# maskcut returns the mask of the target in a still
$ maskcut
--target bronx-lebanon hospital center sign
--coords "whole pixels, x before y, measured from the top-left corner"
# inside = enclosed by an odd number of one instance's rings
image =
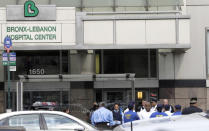
[[[7,36],[11,38],[13,42],[18,43],[18,42],[25,43],[36,43],[41,42],[39,43],[46,42],[55,43],[62,42],[61,39],[61,24],[57,24],[53,22],[49,24],[49,21],[56,21],[56,5],[36,5],[34,1],[28,0],[23,4],[25,5],[7,5],[7,14],[6,12],[7,17],[6,18],[8,22],[9,20],[9,24],[2,24],[2,36],[3,38]],[[34,21],[47,21],[47,24],[35,24],[39,22],[34,23]],[[26,22],[21,22],[23,21],[28,21]],[[21,23],[17,22],[20,21]]]
[[[2,37],[10,36],[9,37],[12,39],[13,42],[23,42],[27,43],[36,42],[61,42],[61,24],[3,24],[2,27],[2,35],[6,35]]]

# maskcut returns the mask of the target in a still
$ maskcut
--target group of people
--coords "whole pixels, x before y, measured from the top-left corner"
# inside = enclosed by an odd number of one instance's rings
[[[190,107],[186,108],[182,111],[181,106],[182,105],[175,105],[174,107],[168,103],[168,100],[166,99],[163,100],[163,104],[158,104],[158,100],[153,98],[150,102],[143,100],[142,102],[142,106],[136,109],[135,111],[135,104],[134,102],[130,102],[127,109],[123,111],[120,107],[118,103],[114,104],[114,109],[111,111],[105,108],[105,102],[101,102],[98,106],[95,102],[91,111],[90,118],[92,124],[97,127],[101,129],[104,129],[117,126],[118,125],[136,120],[145,120],[157,117],[172,116],[180,115],[185,114],[189,114],[197,112],[202,112],[202,111],[197,105],[197,98],[191,98],[190,103]]]
[[[124,112],[124,123],[136,120],[146,120],[151,118],[167,116],[181,115],[181,105],[175,105],[175,109],[170,105],[168,104],[168,100],[166,99],[163,100],[163,104],[159,104],[157,103],[157,99],[152,99],[151,102],[148,102],[144,100],[142,101],[142,105],[138,111],[136,111],[134,110],[135,104],[134,102],[130,103],[129,102],[128,109],[130,110]]]

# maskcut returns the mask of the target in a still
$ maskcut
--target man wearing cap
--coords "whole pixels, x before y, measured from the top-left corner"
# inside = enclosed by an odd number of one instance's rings
[[[133,113],[134,105],[133,103],[129,103],[128,107],[129,111],[124,114],[124,123],[130,122],[136,120],[140,120],[140,119],[136,112],[134,112]]]
[[[202,109],[199,108],[197,102],[197,98],[191,98],[190,101],[190,107],[184,108],[184,110],[182,112],[183,115],[190,114],[198,112],[203,112]]]
[[[171,113],[170,109],[170,105],[166,104],[168,105],[164,105],[164,109],[166,114],[169,116],[170,116],[174,113]]]
[[[152,98],[151,101],[151,106],[152,106],[151,110],[152,112],[156,112],[157,111],[156,107],[157,109],[157,99],[156,98]]]
[[[113,117],[113,113],[109,110],[104,107],[105,105],[104,101],[103,103],[102,101],[99,105],[99,109],[97,109],[97,110],[93,112],[91,119],[91,122],[93,126],[94,124],[97,128],[102,129],[107,129],[110,127],[107,125],[113,126],[114,124]]]
[[[157,107],[157,112],[152,113],[150,117],[151,118],[161,117],[168,116],[166,113],[162,112],[163,106],[162,104],[158,104]]]
[[[129,103],[129,104],[133,104],[134,105],[133,112],[135,112],[135,103],[136,102],[132,101],[130,102]],[[124,109],[124,114],[129,111],[129,109],[128,107],[125,111]]]
[[[172,116],[181,115],[182,115],[181,109],[181,105],[175,105],[175,111],[172,115]]]

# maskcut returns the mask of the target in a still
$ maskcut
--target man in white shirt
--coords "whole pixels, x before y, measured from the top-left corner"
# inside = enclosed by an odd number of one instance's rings
[[[142,100],[142,106],[140,108],[140,112],[144,110],[145,110],[145,106],[146,102],[145,100]]]
[[[151,110],[151,106],[150,102],[146,102],[144,108],[145,106],[145,110],[143,110],[139,112],[138,113],[139,118],[140,116],[140,120],[144,120],[145,118],[145,120],[150,118],[150,117],[153,112]]]

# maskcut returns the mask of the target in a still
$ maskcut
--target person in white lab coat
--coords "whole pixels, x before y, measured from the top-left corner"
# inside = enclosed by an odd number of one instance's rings
[[[157,99],[156,98],[152,98],[151,101],[151,110],[152,112],[156,112],[157,111],[156,107],[157,109]]]
[[[150,117],[153,112],[152,110],[151,112],[151,106],[150,102],[146,102],[144,108],[145,106],[145,109],[140,111],[141,112],[137,112],[139,117],[140,117],[140,120],[146,119],[150,119]]]

